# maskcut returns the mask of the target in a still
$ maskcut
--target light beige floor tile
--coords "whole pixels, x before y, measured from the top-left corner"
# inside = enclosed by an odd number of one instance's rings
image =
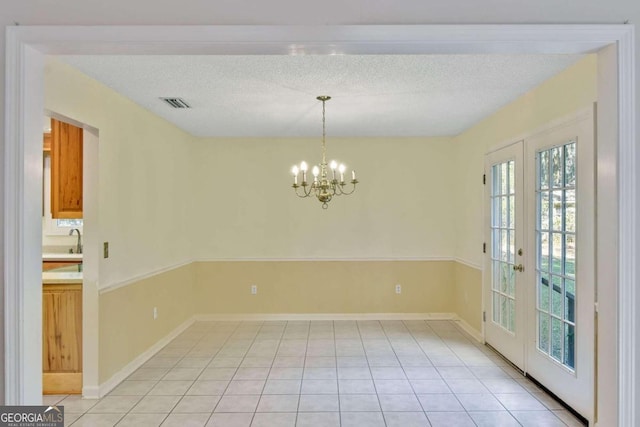
[[[362,395],[339,395],[340,407],[340,412],[372,412],[381,410],[377,395],[367,394]]]
[[[387,427],[429,427],[430,425],[424,412],[418,411],[420,412],[385,412],[383,413]]]
[[[495,394],[495,396],[509,411],[541,411],[546,409],[542,403],[541,403],[534,397],[529,394],[516,393],[514,394]]]
[[[418,400],[414,394],[406,394],[388,395],[380,394],[378,398],[383,412],[411,412],[422,411],[422,408]]]
[[[67,427],[69,426],[79,418],[83,415],[80,413],[68,413],[65,409],[64,420],[64,426]]]
[[[203,370],[203,368],[180,368],[176,367],[171,369],[163,378],[163,380],[196,380]]]
[[[542,411],[537,410],[533,411],[511,411],[511,413],[523,427],[566,427],[566,424],[559,419],[555,414],[549,411]]]
[[[266,380],[269,374],[270,368],[260,367],[240,367],[237,371],[233,378],[235,380]]]
[[[467,411],[502,411],[506,410],[504,407],[492,394],[485,393],[483,394],[456,394],[456,397]]]
[[[303,380],[302,385],[301,394],[337,394],[338,390],[337,385],[337,380]]]
[[[160,381],[150,390],[149,395],[184,395],[189,389],[193,385],[194,381],[188,380],[183,380],[181,381]]]
[[[278,380],[268,379],[263,390],[263,394],[300,394],[301,388],[301,380]]]
[[[139,414],[129,413],[118,423],[117,427],[157,427],[161,425],[164,420],[168,415],[163,413],[157,414]]]
[[[102,399],[87,412],[92,413],[100,414],[104,413],[126,413],[132,408],[141,400],[142,396],[107,396]]]
[[[254,414],[255,413],[214,413],[209,420],[206,427],[250,427]]]
[[[295,412],[291,413],[257,413],[255,414],[252,422],[251,427],[295,427],[296,421],[296,413]]]
[[[42,404],[45,405],[51,405],[49,406],[55,405],[59,402],[60,402],[69,396],[69,395],[64,394],[62,395],[43,395],[42,400]]]
[[[207,413],[178,414],[171,413],[160,426],[165,427],[203,427],[207,422],[211,414]]]
[[[213,412],[221,397],[222,396],[184,396],[175,407],[172,412],[175,413],[198,413]]]
[[[225,380],[230,381],[236,373],[237,368],[206,368],[201,374],[199,378],[201,380]]]
[[[224,393],[226,395],[243,395],[262,394],[266,381],[264,380],[235,380],[230,382]]]
[[[127,378],[127,380],[136,380],[140,381],[141,380],[156,381],[161,380],[164,375],[169,372],[170,368],[146,368],[142,367],[144,368],[140,368]]]
[[[382,412],[341,412],[341,427],[360,427],[364,426],[371,427],[385,427],[385,422],[383,417]]]
[[[255,412],[258,403],[261,396],[259,395],[228,395],[222,397],[215,409],[215,412]]]
[[[102,414],[85,414],[76,420],[72,425],[74,427],[113,427],[124,417],[125,413],[106,413]]]
[[[357,379],[353,380],[349,379],[339,380],[338,379],[339,391],[340,394],[375,394],[376,392],[374,385],[373,380],[368,379],[362,380]]]
[[[96,405],[100,401],[97,399],[85,399],[78,395],[70,395],[62,401],[57,404],[64,406],[65,415],[68,413],[82,413],[86,412]]]
[[[133,413],[170,413],[180,399],[180,396],[146,396],[130,411]]]
[[[337,379],[337,373],[336,368],[324,368],[320,367],[316,368],[305,367],[303,375],[303,380],[326,380]]]
[[[426,394],[417,396],[425,412],[443,412],[464,411],[464,409],[454,394]]]
[[[288,368],[276,367],[272,367],[269,374],[268,379],[273,380],[301,380],[303,373],[303,368],[299,367]]]
[[[426,414],[428,419],[430,422],[432,427],[475,427],[475,424],[468,414],[465,412],[427,412]]]
[[[367,367],[339,367],[337,370],[338,378],[342,380],[367,380],[372,378],[371,370]]]
[[[292,395],[262,395],[257,408],[256,412],[296,412],[298,408],[299,394],[294,394]]]
[[[375,385],[377,393],[382,394],[409,394],[414,392],[408,380],[374,380]]]
[[[187,391],[186,395],[222,395],[225,391],[230,383],[229,381],[223,380],[199,380],[194,382],[190,389]]]
[[[338,394],[326,394],[324,395],[300,395],[298,412],[336,412],[340,410]]]
[[[469,414],[478,427],[520,427],[520,423],[507,411],[484,411],[482,412],[469,412]]]
[[[156,385],[157,381],[142,381],[126,380],[120,384],[113,390],[108,395],[115,396],[138,395],[145,395]]]
[[[297,415],[297,420],[296,427],[340,427],[340,412],[304,412],[306,413],[299,412]]]

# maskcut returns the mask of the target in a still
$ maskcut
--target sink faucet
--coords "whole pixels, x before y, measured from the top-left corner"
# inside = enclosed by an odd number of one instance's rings
[[[76,249],[76,253],[81,254],[82,254],[82,242],[81,233],[79,229],[77,228],[75,228],[71,230],[70,229],[69,236],[72,236],[75,230],[76,233],[77,231],[77,237],[78,235]]]

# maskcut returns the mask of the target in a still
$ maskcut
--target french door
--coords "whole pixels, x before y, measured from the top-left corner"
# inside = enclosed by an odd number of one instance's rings
[[[484,300],[486,309],[485,320],[485,340],[518,367],[524,371],[525,310],[524,303],[525,299],[523,277],[518,270],[522,269],[524,241],[523,177],[523,145],[522,141],[487,155],[485,165],[485,182],[488,192],[485,208],[488,220],[487,228],[489,232],[486,251]]]
[[[485,259],[485,340],[516,365],[589,420],[594,420],[594,329],[595,277],[594,222],[595,202],[594,113],[589,109],[562,123],[556,123],[516,144],[486,155],[487,189],[487,255]]]

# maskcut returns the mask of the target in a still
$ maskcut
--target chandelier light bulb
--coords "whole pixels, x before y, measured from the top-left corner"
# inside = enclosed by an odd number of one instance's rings
[[[345,172],[346,168],[346,167],[344,164],[340,164],[339,167],[339,171],[342,175]]]
[[[334,160],[333,159],[330,163],[330,168],[335,171],[335,169],[336,169],[338,165],[336,161]]]
[[[316,177],[318,176],[320,171],[318,167],[319,166],[314,166],[312,170],[312,172],[315,178]]]
[[[301,171],[306,172],[308,170],[308,166],[306,162],[304,161],[302,161],[300,165],[300,169]]]
[[[294,165],[292,169],[292,174],[295,176],[297,176],[299,172],[299,169],[297,165]]]

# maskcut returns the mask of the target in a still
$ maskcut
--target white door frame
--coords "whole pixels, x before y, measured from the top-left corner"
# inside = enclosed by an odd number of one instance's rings
[[[5,96],[4,222],[5,398],[7,404],[38,403],[40,399],[41,329],[41,280],[39,273],[41,246],[39,201],[32,195],[41,193],[39,186],[41,122],[43,107],[43,73],[44,54],[102,53],[139,54],[388,54],[577,53],[594,52],[608,45],[616,46],[615,57],[598,55],[608,61],[617,61],[617,112],[601,112],[598,119],[619,133],[608,143],[615,145],[618,157],[608,170],[598,170],[598,180],[617,190],[617,207],[598,206],[598,213],[617,225],[617,232],[611,235],[618,253],[610,260],[598,259],[605,271],[616,271],[617,292],[610,296],[617,311],[608,315],[617,317],[617,352],[606,372],[618,378],[617,389],[603,391],[613,398],[607,404],[617,405],[617,425],[640,425],[640,410],[636,410],[636,396],[640,396],[640,371],[636,356],[640,351],[640,313],[635,312],[639,294],[635,290],[640,267],[636,262],[640,254],[637,221],[640,211],[638,196],[635,188],[639,163],[636,147],[635,109],[634,30],[633,25],[419,25],[365,26],[33,26],[7,27]]]

